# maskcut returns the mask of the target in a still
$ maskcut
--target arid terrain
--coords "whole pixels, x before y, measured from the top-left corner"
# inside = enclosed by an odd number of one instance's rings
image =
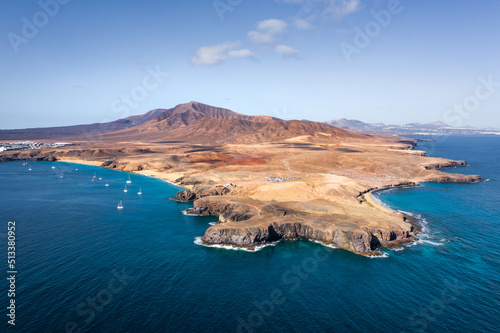
[[[56,149],[0,152],[0,160],[27,159],[84,163],[159,177],[182,185],[187,189],[178,193],[175,199],[181,201],[194,201],[194,206],[188,213],[219,216],[219,223],[208,228],[201,240],[206,244],[219,244],[252,247],[283,239],[306,238],[365,255],[377,254],[377,248],[412,241],[418,232],[418,225],[410,218],[389,210],[371,200],[370,191],[389,187],[412,186],[422,182],[478,182],[481,177],[442,172],[437,169],[466,165],[465,161],[455,161],[427,156],[425,152],[414,150],[416,140],[393,136],[369,135],[347,131],[321,123],[306,121],[287,121],[264,116],[248,116],[195,102],[190,102],[162,112],[149,120],[124,129],[85,133],[76,131],[60,136],[61,140],[70,141],[73,145]],[[11,131],[7,137],[0,132],[0,140],[7,141],[12,137],[21,138]],[[51,140],[58,141],[57,130],[52,130]],[[31,140],[48,140],[30,136]]]

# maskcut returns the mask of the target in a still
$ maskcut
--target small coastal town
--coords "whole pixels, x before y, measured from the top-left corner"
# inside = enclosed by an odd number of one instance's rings
[[[302,178],[294,177],[286,177],[274,176],[272,177],[265,177],[266,181],[269,182],[282,182],[292,180],[297,180]]]
[[[31,150],[47,148],[58,148],[71,145],[71,143],[43,143],[28,141],[21,141],[23,142],[5,143],[0,143],[0,152],[4,151],[21,150]]]

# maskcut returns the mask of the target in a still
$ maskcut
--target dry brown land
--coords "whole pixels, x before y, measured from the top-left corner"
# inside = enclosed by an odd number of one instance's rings
[[[370,197],[370,191],[395,186],[410,186],[423,182],[479,182],[481,177],[441,172],[438,168],[465,165],[465,162],[429,157],[424,152],[413,150],[412,140],[390,136],[365,136],[336,129],[329,132],[312,131],[266,141],[266,136],[257,140],[245,133],[230,141],[205,136],[181,138],[174,135],[163,135],[164,140],[159,140],[156,132],[147,123],[142,137],[138,128],[121,131],[92,140],[73,141],[74,145],[54,150],[2,152],[2,159],[48,159],[89,164],[150,175],[180,184],[189,190],[178,194],[177,199],[195,199],[192,213],[219,216],[219,223],[209,228],[202,239],[206,244],[222,244],[251,247],[285,238],[307,238],[330,244],[353,252],[369,255],[375,254],[378,248],[412,240],[418,228],[401,214],[393,212],[375,203]],[[290,180],[277,182],[267,181],[265,177],[285,177]],[[199,127],[199,119],[195,123]]]

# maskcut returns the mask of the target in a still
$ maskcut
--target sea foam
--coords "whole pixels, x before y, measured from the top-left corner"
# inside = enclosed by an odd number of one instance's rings
[[[332,244],[328,244],[318,240],[312,240],[312,242],[322,245],[326,247],[334,249],[338,249],[337,247]]]
[[[228,250],[232,250],[250,252],[257,252],[267,247],[273,247],[277,245],[280,241],[274,242],[267,244],[254,246],[254,249],[252,249],[230,245],[216,244],[204,244],[201,238],[203,237],[196,237],[194,241],[194,244],[207,247],[224,249]]]

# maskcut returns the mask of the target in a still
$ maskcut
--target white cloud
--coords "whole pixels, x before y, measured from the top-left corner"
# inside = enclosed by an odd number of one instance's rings
[[[308,30],[312,29],[312,25],[307,21],[302,19],[295,19],[294,22],[295,27],[300,30]]]
[[[249,40],[255,43],[272,43],[274,40],[274,36],[266,33],[264,33],[257,31],[250,31],[248,34],[248,36]]]
[[[287,27],[287,23],[285,21],[277,19],[267,19],[269,20],[264,20],[257,23],[257,27],[259,30],[266,31],[271,34],[281,34],[285,32]]]
[[[210,46],[205,46],[200,48],[196,51],[196,55],[191,59],[191,63],[195,65],[207,66],[214,65],[218,64],[229,59],[236,58],[249,58],[255,56],[252,52],[247,49],[234,49],[242,43],[238,42],[227,42],[222,44]]]
[[[250,50],[246,49],[240,49],[238,50],[230,50],[228,53],[228,58],[246,58],[253,57],[254,55]]]
[[[276,19],[270,19],[262,21],[257,23],[257,29],[249,32],[248,35],[249,40],[255,43],[273,43],[276,36],[285,33],[288,25],[285,21]]]
[[[299,51],[289,46],[281,44],[275,46],[275,52],[279,54],[284,58],[288,58],[295,57],[298,55]]]
[[[301,6],[301,11],[308,14],[313,15],[321,15],[329,17],[336,19],[341,19],[357,11],[361,8],[361,0],[275,0],[278,2],[288,4],[293,4]]]
[[[361,5],[360,0],[331,0],[328,6],[325,11],[325,14],[331,14],[335,19],[340,19],[353,13],[359,10]]]

